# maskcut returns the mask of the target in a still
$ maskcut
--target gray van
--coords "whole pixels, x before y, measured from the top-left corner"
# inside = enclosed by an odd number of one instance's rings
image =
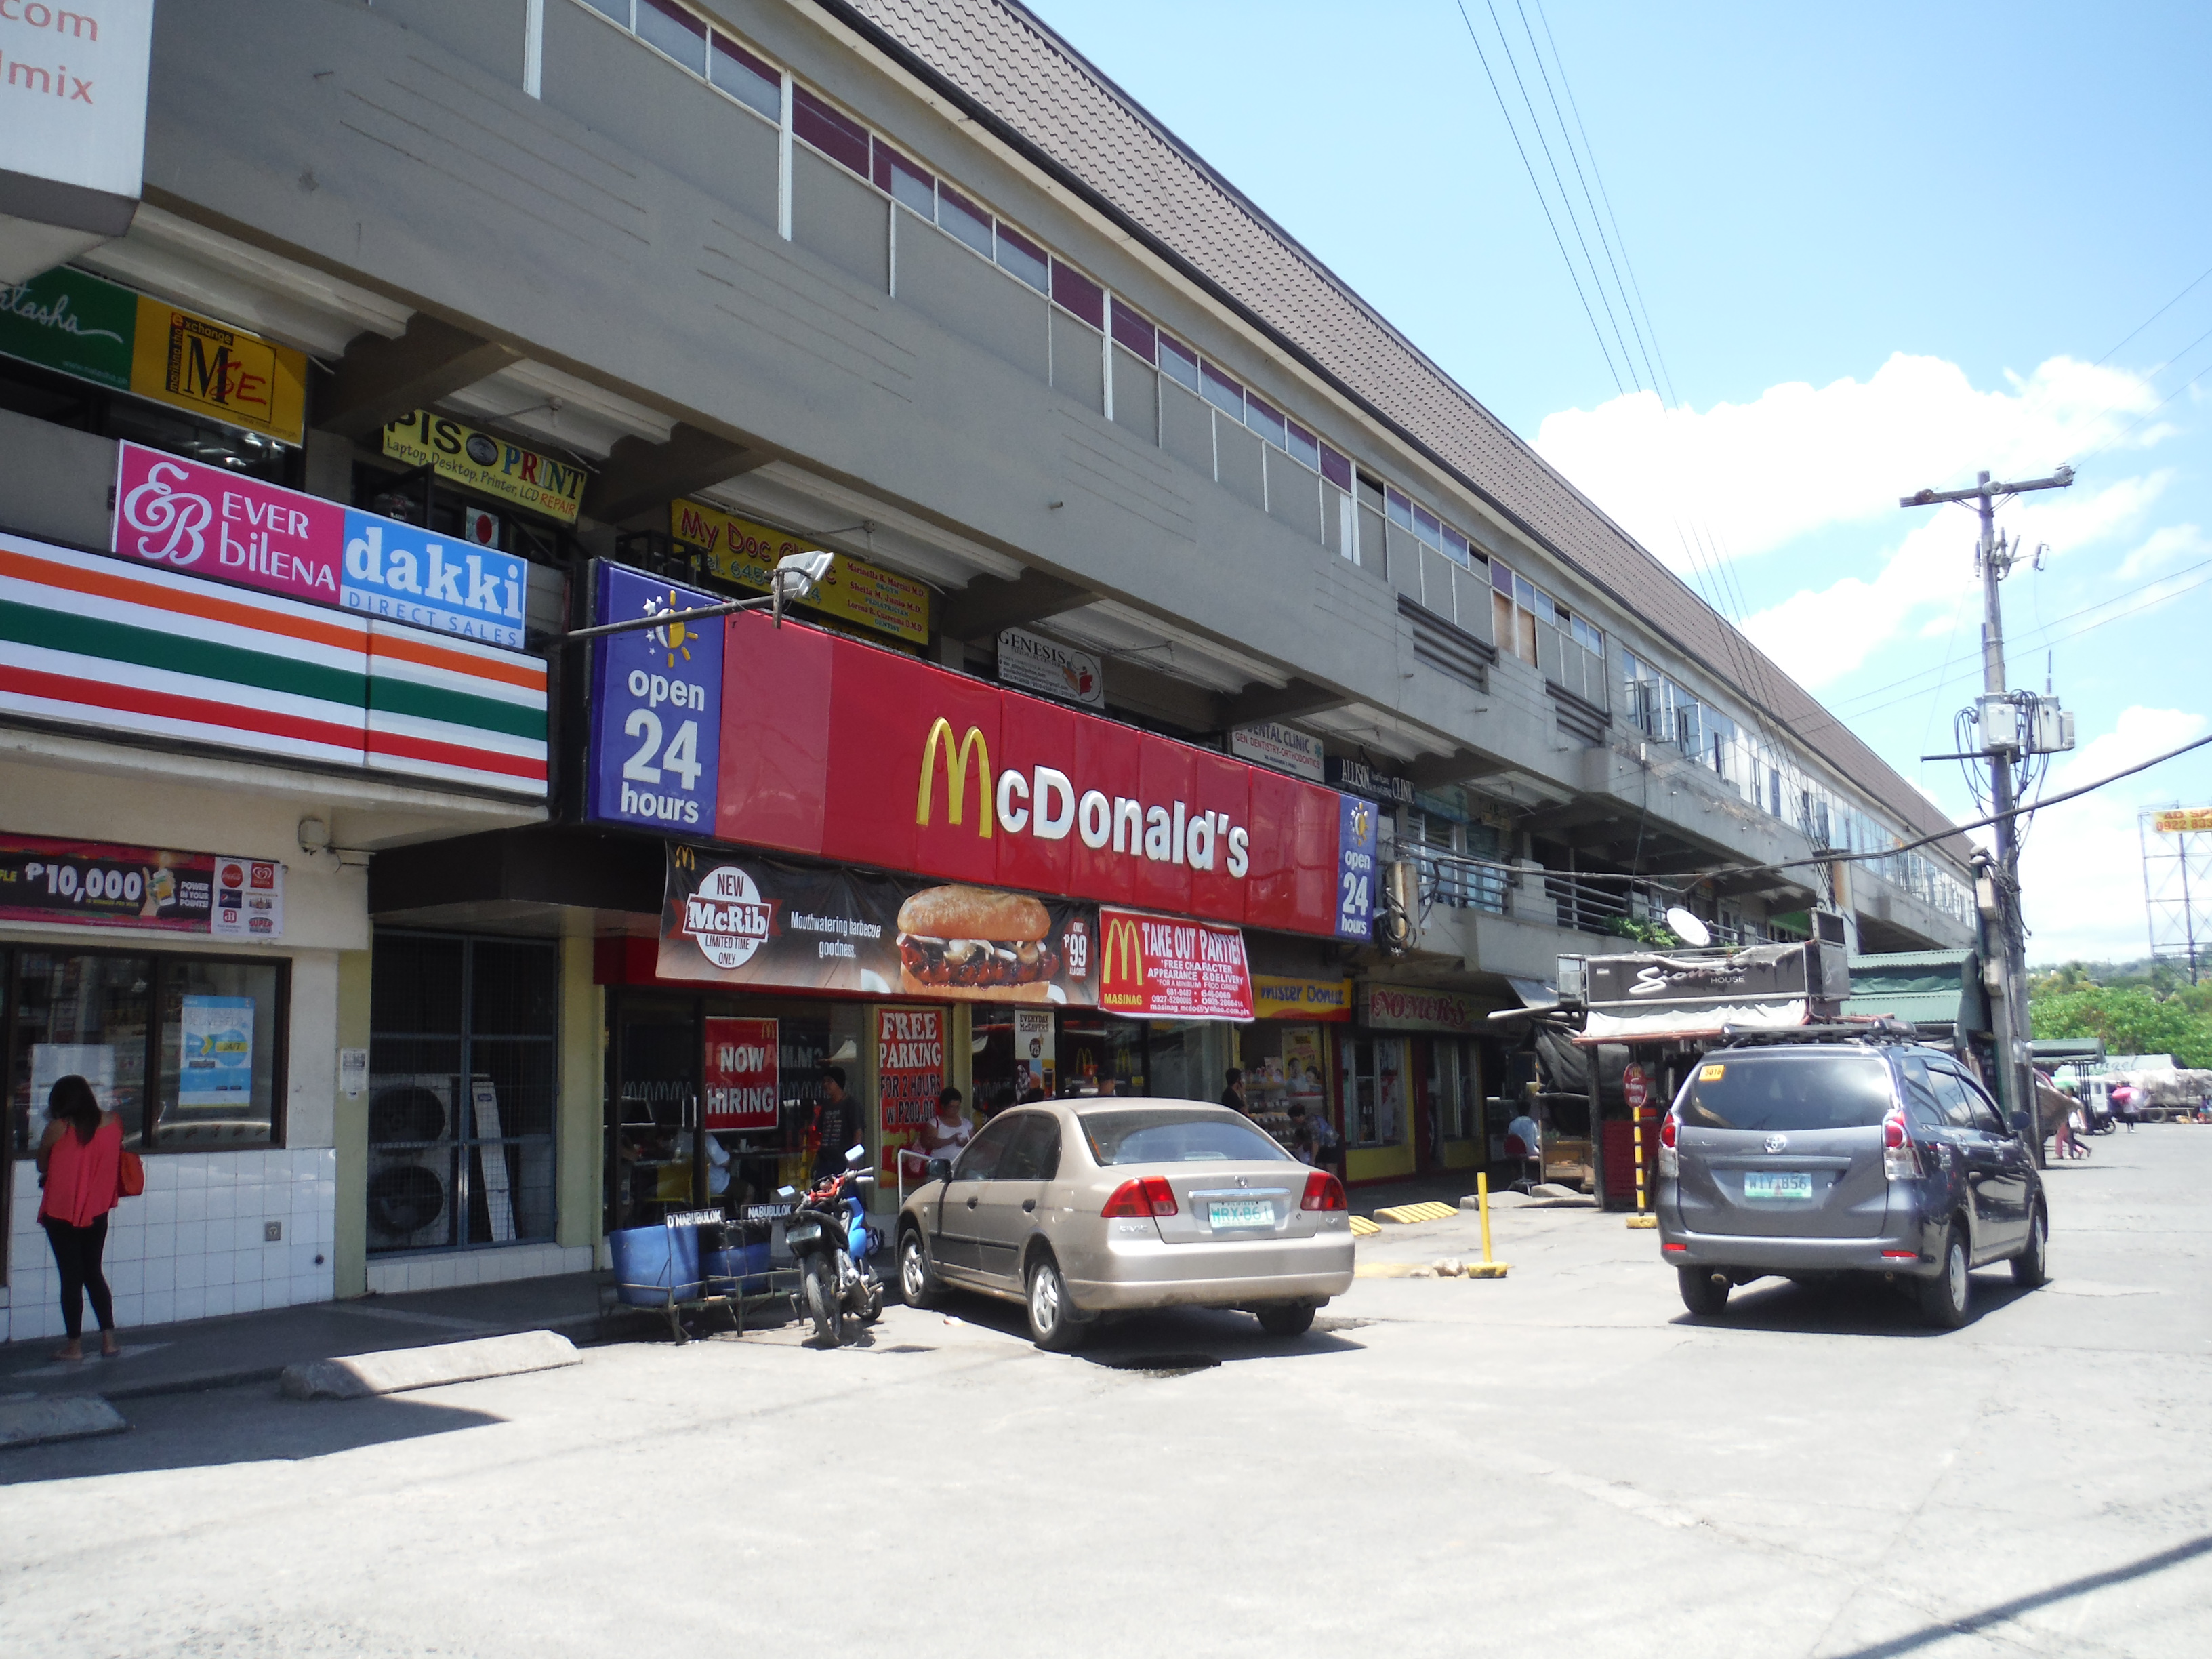
[[[2048,1222],[2045,1194],[2031,1151],[1959,1059],[1935,1048],[1860,1037],[1829,1042],[1758,1042],[1717,1048],[1693,1067],[1661,1127],[1657,1213],[1663,1259],[1677,1268],[1683,1303],[1696,1316],[1722,1314],[1732,1287],[1773,1274],[1803,1281],[1850,1272],[1910,1282],[1929,1322],[1955,1328],[1968,1316],[1971,1268],[2008,1259],[2016,1281],[2031,1288],[2045,1283]]]

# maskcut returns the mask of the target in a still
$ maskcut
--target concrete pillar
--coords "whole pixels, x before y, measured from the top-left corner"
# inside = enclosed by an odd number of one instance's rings
[[[593,939],[586,934],[565,937],[562,941],[559,1057],[560,1089],[556,1127],[557,1206],[556,1242],[565,1248],[597,1247],[601,1237],[604,1212],[604,1113],[605,1024],[604,988],[592,982]]]
[[[369,1091],[366,1086],[356,1098],[336,1092],[333,1144],[336,1150],[337,1184],[333,1238],[334,1293],[340,1299],[366,1295],[366,1227]],[[337,1048],[367,1049],[370,1044],[373,957],[370,951],[337,952]]]

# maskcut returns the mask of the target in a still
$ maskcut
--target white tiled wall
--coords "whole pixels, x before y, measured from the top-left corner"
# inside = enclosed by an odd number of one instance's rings
[[[370,1258],[368,1264],[368,1289],[373,1293],[392,1293],[439,1289],[590,1271],[595,1264],[592,1247],[565,1247],[547,1243],[509,1245],[450,1252],[417,1252]]]
[[[330,1147],[147,1157],[147,1189],[142,1196],[125,1199],[111,1215],[103,1263],[118,1324],[125,1328],[332,1299],[336,1153]],[[61,1334],[58,1280],[47,1241],[35,1221],[40,1196],[33,1162],[23,1158],[15,1163],[8,1306],[0,1309],[0,1340],[22,1340]],[[266,1241],[266,1223],[283,1222],[282,1241]],[[88,1304],[84,1328],[94,1328]]]

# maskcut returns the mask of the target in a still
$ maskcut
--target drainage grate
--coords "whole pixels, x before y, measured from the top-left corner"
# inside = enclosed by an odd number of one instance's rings
[[[1109,1369],[1137,1372],[1150,1377],[1164,1378],[1182,1376],[1219,1364],[1218,1357],[1201,1353],[1181,1353],[1177,1354],[1137,1354],[1097,1358],[1095,1363]]]

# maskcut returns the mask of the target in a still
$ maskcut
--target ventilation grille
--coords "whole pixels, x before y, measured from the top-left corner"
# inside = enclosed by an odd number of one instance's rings
[[[1415,659],[1478,690],[1487,690],[1487,669],[1497,659],[1493,647],[1407,595],[1399,595],[1399,611],[1412,622]]]

